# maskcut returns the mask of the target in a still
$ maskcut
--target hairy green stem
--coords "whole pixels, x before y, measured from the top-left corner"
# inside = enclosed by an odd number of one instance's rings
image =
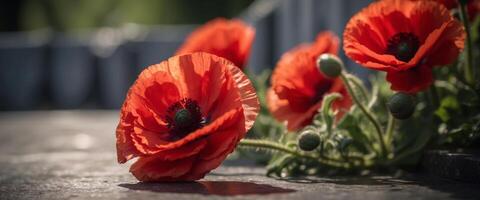
[[[361,80],[356,77],[352,75],[348,74],[347,77],[348,78],[352,81],[353,85],[355,85],[355,87],[359,88],[365,101],[368,101],[368,91],[365,87],[361,81]]]
[[[367,106],[368,109],[370,109],[374,106],[378,99],[379,91],[379,87],[376,85],[375,84],[372,88],[372,92],[370,100]]]
[[[327,166],[339,168],[349,169],[350,167],[349,163],[344,163],[332,160],[328,160],[324,157],[321,158],[313,155],[294,150],[279,143],[269,141],[265,140],[249,139],[242,139],[239,144],[240,146],[244,146],[262,148],[280,151],[282,152],[291,154],[297,157],[309,159],[314,160],[319,163]]]
[[[379,122],[376,118],[373,113],[371,113],[369,109],[365,108],[365,107],[358,99],[347,77],[345,72],[342,72],[340,76],[342,79],[348,91],[348,92],[355,103],[362,111],[367,117],[374,126],[377,133],[379,142],[381,147],[382,155],[385,156],[387,151],[384,140],[383,135],[383,131]]]
[[[474,79],[473,58],[472,45],[471,34],[470,25],[466,8],[465,7],[467,6],[462,4],[464,3],[459,2],[459,6],[461,17],[461,19],[465,27],[466,35],[466,43],[465,47],[466,55],[466,66],[464,70],[466,83],[467,82],[470,86],[474,84]]]

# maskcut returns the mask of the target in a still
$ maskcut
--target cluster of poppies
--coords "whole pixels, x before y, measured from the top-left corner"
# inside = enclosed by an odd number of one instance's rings
[[[129,170],[139,181],[184,181],[201,179],[210,171],[218,166],[230,154],[252,126],[259,111],[259,104],[255,90],[247,76],[241,71],[245,66],[255,35],[254,29],[239,20],[216,19],[199,28],[191,34],[173,57],[145,69],[130,89],[121,110],[120,121],[116,130],[118,162],[124,163],[133,158],[139,157]],[[381,0],[371,4],[352,17],[346,26],[343,37],[343,49],[348,57],[367,68],[386,72],[392,90],[408,93],[416,93],[429,87],[434,79],[432,72],[435,67],[447,65],[455,61],[464,47],[465,31],[462,24],[452,16],[446,1],[410,0]],[[340,78],[332,78],[320,72],[316,61],[319,56],[326,53],[336,55],[339,49],[339,39],[332,33],[327,31],[319,34],[313,43],[300,45],[286,52],[277,63],[271,77],[271,86],[267,93],[268,109],[274,118],[282,122],[292,131],[298,130],[311,123],[313,117],[321,105],[324,95],[332,93],[340,93],[343,97],[332,104],[339,119],[351,107],[352,101]]]

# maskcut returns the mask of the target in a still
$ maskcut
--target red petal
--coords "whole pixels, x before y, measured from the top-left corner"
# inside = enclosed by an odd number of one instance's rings
[[[403,71],[395,72],[391,72],[387,73],[387,79],[391,84],[391,89],[396,91],[400,91],[408,93],[415,93],[419,91],[423,90],[429,87],[433,80],[433,76],[431,67],[425,65]]]

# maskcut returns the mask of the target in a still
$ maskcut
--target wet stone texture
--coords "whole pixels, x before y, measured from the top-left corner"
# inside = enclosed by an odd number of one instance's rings
[[[114,131],[119,113],[111,111],[39,111],[37,112],[14,112],[0,113],[0,199],[163,199],[190,200],[231,198],[232,199],[343,199],[347,200],[356,199],[480,199],[480,185],[461,183],[443,179],[436,179],[420,175],[410,175],[404,178],[394,178],[386,176],[362,177],[339,177],[335,178],[313,177],[279,180],[265,177],[262,167],[248,167],[236,161],[226,161],[223,166],[215,170],[204,179],[194,183],[138,183],[135,178],[128,173],[128,166],[116,164]]]

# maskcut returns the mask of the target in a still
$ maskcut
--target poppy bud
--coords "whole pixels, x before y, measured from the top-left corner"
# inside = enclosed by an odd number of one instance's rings
[[[414,112],[416,104],[413,96],[402,92],[394,94],[389,100],[388,103],[388,108],[390,112],[395,118],[400,119],[406,119],[410,117],[411,117]]]
[[[334,78],[338,77],[341,73],[342,69],[344,65],[342,61],[336,56],[335,55],[326,53],[327,54],[322,54],[318,57],[317,62],[317,66],[321,73],[322,72],[326,77],[330,78]]]
[[[320,138],[318,134],[311,130],[306,130],[301,133],[299,137],[298,144],[299,148],[304,151],[311,151],[315,149],[319,146],[320,142]]]

